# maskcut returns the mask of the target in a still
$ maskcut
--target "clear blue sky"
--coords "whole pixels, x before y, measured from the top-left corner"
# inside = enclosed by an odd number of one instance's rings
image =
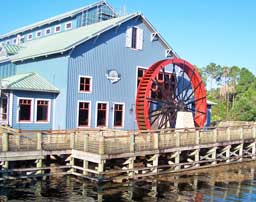
[[[221,65],[235,65],[248,68],[256,75],[256,0],[160,0],[156,1],[150,0],[107,0],[115,9],[120,10],[125,6],[128,12],[132,12],[139,11],[143,13],[174,49],[181,57],[200,67],[205,66],[211,62],[214,62]],[[92,0],[1,0],[0,25],[0,34],[3,34],[16,28],[33,23],[64,12],[95,2]]]

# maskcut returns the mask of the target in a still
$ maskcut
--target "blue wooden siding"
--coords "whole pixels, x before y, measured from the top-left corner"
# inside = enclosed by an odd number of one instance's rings
[[[13,110],[12,117],[12,127],[17,129],[28,130],[47,130],[52,129],[53,117],[53,104],[54,94],[50,93],[27,92],[24,91],[14,91],[13,94],[13,105],[12,112]],[[32,107],[33,105],[33,113],[32,118],[33,116],[33,120],[31,123],[27,123],[17,122],[18,117],[18,104],[19,106],[18,99],[20,98],[31,98],[33,99],[32,103],[33,101]],[[36,123],[35,118],[36,120],[35,107],[36,109],[36,104],[35,99],[39,99],[37,98],[44,99],[50,99],[51,101],[51,105],[50,107],[51,111],[50,115],[50,119],[49,123]]]
[[[10,62],[3,62],[5,63],[0,63],[0,79],[11,76],[16,74],[16,65]]]
[[[56,97],[55,106],[55,110],[56,118],[53,123],[53,129],[65,129],[66,127],[66,106],[67,78],[68,58],[67,56],[63,56],[61,57],[42,60],[36,60],[32,62],[22,63],[17,65],[17,73],[20,73],[35,72],[46,79],[54,85],[60,90],[60,94]]]
[[[127,22],[105,33],[100,35],[96,41],[93,39],[81,45],[74,50],[69,61],[68,76],[67,110],[68,117],[67,122],[67,128],[73,128],[77,127],[77,104],[78,100],[90,100],[92,105],[91,108],[91,127],[95,127],[96,102],[100,101],[109,102],[109,113],[108,127],[112,129],[113,117],[113,113],[111,110],[111,106],[116,102],[125,103],[125,129],[133,130],[137,127],[135,119],[135,100],[137,77],[137,66],[142,66],[146,67],[159,60],[165,58],[165,50],[159,41],[153,41],[152,43],[150,39],[151,33],[143,23],[138,18]],[[135,50],[125,47],[126,35],[126,29],[133,26],[137,26],[144,30],[143,50]],[[85,75],[92,76],[92,94],[79,93],[78,85],[79,75]],[[121,76],[121,80],[113,85],[106,77],[105,74],[112,69],[116,69]]]

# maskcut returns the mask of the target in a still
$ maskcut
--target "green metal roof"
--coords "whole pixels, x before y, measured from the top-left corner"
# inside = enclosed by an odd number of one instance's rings
[[[108,20],[81,27],[79,28],[53,35],[35,40],[30,41],[22,44],[23,48],[19,52],[19,53],[11,57],[11,60],[15,62],[16,61],[28,59],[57,53],[64,52],[80,44],[85,41],[90,39],[105,31],[114,27],[125,21],[134,17],[139,14],[133,14]]]
[[[2,44],[3,47],[8,55],[14,55],[18,53],[21,48],[21,46],[17,45],[12,45],[14,44],[10,45],[12,44]]]
[[[57,88],[45,79],[37,74],[32,72],[33,73],[29,73],[19,74],[9,77],[2,79],[1,82],[2,89],[13,90],[33,91],[40,92],[47,92],[58,93],[59,91]]]
[[[34,58],[59,53],[63,53],[66,51],[76,47],[78,45],[88,40],[98,36],[102,33],[115,27],[120,25],[125,22],[133,18],[138,17],[142,17],[145,23],[148,23],[142,15],[137,13],[124,16],[115,18],[108,20],[85,26],[72,30],[64,32],[39,39],[27,42],[21,45],[24,47],[19,51],[19,53],[9,58],[14,62]],[[168,43],[161,38],[160,40],[165,47],[171,49]],[[151,27],[151,29],[155,31],[155,30],[151,24],[147,25]]]
[[[30,30],[35,28],[38,27],[44,26],[44,25],[52,23],[70,17],[72,17],[83,11],[87,10],[98,5],[104,4],[106,5],[113,10],[114,13],[116,13],[114,10],[106,1],[102,0],[97,2],[80,8],[67,12],[63,14],[58,15],[47,19],[45,20],[40,21],[36,23],[26,26],[23,27],[10,32],[2,35],[0,35],[0,39],[2,39],[9,36],[16,35],[20,33],[27,31],[25,30]]]

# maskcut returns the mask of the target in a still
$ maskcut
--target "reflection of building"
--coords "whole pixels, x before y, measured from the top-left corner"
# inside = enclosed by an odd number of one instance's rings
[[[134,129],[135,113],[133,109],[139,74],[139,67],[147,67],[153,63],[170,55],[172,49],[142,14],[136,13],[124,16],[119,16],[106,1],[101,1],[94,4],[18,29],[3,35],[0,38],[1,49],[0,54],[0,76],[3,80],[2,88],[1,105],[2,121],[15,128],[26,129],[56,129],[98,127]]]

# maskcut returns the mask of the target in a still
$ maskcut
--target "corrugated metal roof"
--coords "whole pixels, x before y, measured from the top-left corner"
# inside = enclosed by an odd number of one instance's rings
[[[59,91],[57,88],[45,79],[37,74],[32,72],[33,73],[29,73],[19,74],[9,77],[5,78],[1,80],[2,89],[15,90],[31,91],[42,92],[47,92],[58,93]]]
[[[22,44],[24,48],[17,54],[10,58],[14,61],[23,60],[37,57],[66,51],[93,37],[99,33],[104,31],[115,26],[120,23],[135,16],[136,14],[126,16],[112,19],[85,26],[72,30],[53,35],[39,39],[27,42]]]
[[[52,17],[45,20],[40,21],[36,23],[26,26],[23,27],[10,32],[2,35],[1,34],[0,39],[2,39],[9,36],[16,35],[20,33],[27,31],[25,30],[30,30],[35,28],[38,27],[44,26],[44,25],[52,23],[56,21],[59,21],[66,18],[75,16],[76,15],[80,12],[84,11],[101,4],[105,4],[110,7],[113,11],[115,13],[111,6],[106,2],[103,0],[102,0],[95,3],[88,5],[84,7],[67,12],[63,14]]]
[[[21,48],[22,47],[18,45],[8,44],[2,44],[3,47],[8,55],[14,55],[18,53]]]
[[[75,47],[80,44],[94,37],[99,35],[104,32],[121,24],[133,18],[138,17],[142,17],[144,20],[144,17],[137,13],[132,14],[100,22],[83,27],[72,30],[47,37],[35,40],[22,44],[23,48],[19,52],[19,53],[11,57],[11,60],[14,62],[47,55],[59,53],[64,52]],[[160,38],[161,42],[165,45],[165,47],[171,49],[169,45],[165,41]]]

